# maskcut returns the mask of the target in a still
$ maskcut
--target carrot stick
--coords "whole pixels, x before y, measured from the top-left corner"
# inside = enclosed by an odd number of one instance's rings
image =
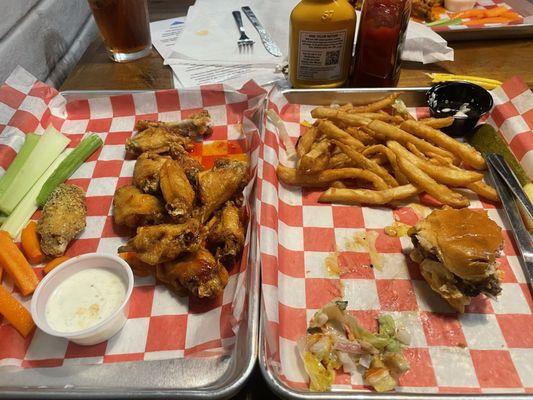
[[[3,269],[0,265],[0,283],[1,285],[3,274]]]
[[[33,293],[38,283],[38,278],[30,265],[22,253],[12,240],[9,234],[5,231],[0,231],[0,265],[4,268],[6,272],[13,280],[15,284],[23,295],[26,296]]]
[[[70,258],[71,257],[65,256],[62,256],[55,258],[48,262],[43,269],[43,274],[47,274],[62,263]]]
[[[452,14],[452,19],[457,18],[483,18],[485,15],[485,9],[470,9],[472,10],[468,10],[459,12]]]
[[[493,17],[489,18],[484,18],[466,21],[465,20],[462,24],[467,26],[474,25],[480,25],[496,23],[506,23],[510,22],[510,20],[505,18],[499,17]]]
[[[506,12],[510,10],[509,9],[505,7],[501,6],[497,7],[496,7],[488,9],[485,10],[485,16],[486,18],[497,17]]]
[[[14,297],[2,286],[0,284],[0,314],[3,315],[20,334],[25,337],[34,329],[35,325],[32,319],[30,312]]]
[[[522,18],[521,15],[515,12],[509,10],[509,11],[506,12],[499,15],[500,17],[509,19],[513,21]]]
[[[23,251],[26,257],[31,264],[39,264],[43,261],[45,257],[41,250],[37,230],[37,223],[32,219],[27,225],[21,232],[21,242]]]

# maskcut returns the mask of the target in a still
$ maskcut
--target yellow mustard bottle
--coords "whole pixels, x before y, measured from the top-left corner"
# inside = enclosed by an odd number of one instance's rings
[[[347,80],[349,75],[356,22],[355,9],[345,0],[302,0],[293,10],[290,17],[290,43],[289,75],[292,86],[296,88],[332,88],[342,86]]]

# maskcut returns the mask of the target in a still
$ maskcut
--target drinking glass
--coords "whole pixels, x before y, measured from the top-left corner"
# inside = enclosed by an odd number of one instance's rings
[[[126,62],[135,60],[148,55],[151,51],[151,41],[147,0],[88,0],[88,2],[93,14],[101,36],[110,57],[117,62]]]

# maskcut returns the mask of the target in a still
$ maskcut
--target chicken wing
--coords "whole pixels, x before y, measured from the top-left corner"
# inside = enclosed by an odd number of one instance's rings
[[[159,172],[166,161],[171,158],[167,156],[161,156],[160,154],[149,152],[143,152],[138,158],[134,166],[133,179],[133,184],[146,193],[155,194],[159,192]]]
[[[192,211],[195,198],[195,194],[185,173],[176,160],[168,160],[164,163],[160,173],[160,185],[163,196],[166,203],[165,207],[171,217],[178,222],[182,221],[188,217]]]
[[[155,267],[156,271],[155,276],[158,281],[164,284],[172,291],[177,295],[182,297],[188,295],[188,290],[183,287],[173,272],[175,272],[174,264],[171,262],[163,264],[160,264]]]
[[[228,272],[224,267],[206,248],[201,248],[196,252],[188,254],[183,258],[165,265],[166,276],[170,281],[176,280],[193,295],[199,298],[209,298],[214,297],[222,293],[228,281]]]
[[[148,128],[139,132],[134,137],[126,139],[126,150],[135,155],[139,155],[144,152],[149,151],[156,153],[165,153],[170,151],[173,147],[180,146],[186,149],[192,149],[192,141],[189,137],[180,135],[163,127],[148,127]]]
[[[184,120],[176,122],[166,122],[142,120],[137,122],[135,127],[138,131],[150,128],[164,128],[177,134],[185,136],[194,137],[198,135],[204,136],[209,135],[212,131],[210,124],[211,124],[210,116],[207,110],[203,110],[194,114],[193,114],[188,118]]]
[[[231,199],[243,189],[247,182],[248,176],[247,169],[247,164],[243,162],[229,159],[217,159],[212,169],[198,173],[198,185],[200,201],[203,205],[203,220],[206,221],[212,213],[227,201]]]
[[[128,247],[135,251],[140,260],[149,264],[154,265],[174,260],[178,258],[183,252],[192,252],[197,250],[201,241],[201,225],[198,219],[191,218],[186,223],[180,224],[164,224],[139,227],[136,234],[128,243]]]
[[[215,214],[208,224],[208,232],[207,241],[210,249],[214,250],[215,257],[222,262],[225,266],[230,266],[243,249],[245,238],[245,233],[244,228],[241,222],[238,208],[231,202],[227,202],[223,209]]]
[[[132,185],[127,185],[116,190],[113,202],[114,207],[113,212],[114,220],[116,224],[126,226],[131,228],[135,228],[139,226],[157,224],[164,222],[165,216],[164,208],[160,201],[157,197],[144,193],[138,188]]]
[[[70,241],[79,235],[84,229],[86,225],[86,217],[87,211],[85,203],[85,194],[82,189],[77,186],[68,184],[61,184],[52,192],[43,209],[42,215],[38,222],[38,232],[41,238],[40,241],[41,250],[48,256],[57,257],[63,255]]]
[[[199,161],[193,158],[181,147],[174,147],[171,151],[171,155],[174,160],[176,160],[181,167],[184,171],[187,177],[193,188],[197,188],[197,181],[198,173],[203,170],[203,168]]]

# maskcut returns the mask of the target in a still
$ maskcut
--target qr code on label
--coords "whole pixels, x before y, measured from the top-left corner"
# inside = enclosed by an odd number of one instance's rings
[[[339,60],[340,52],[340,50],[335,50],[337,51],[330,51],[326,52],[325,65],[331,65],[338,64]]]

